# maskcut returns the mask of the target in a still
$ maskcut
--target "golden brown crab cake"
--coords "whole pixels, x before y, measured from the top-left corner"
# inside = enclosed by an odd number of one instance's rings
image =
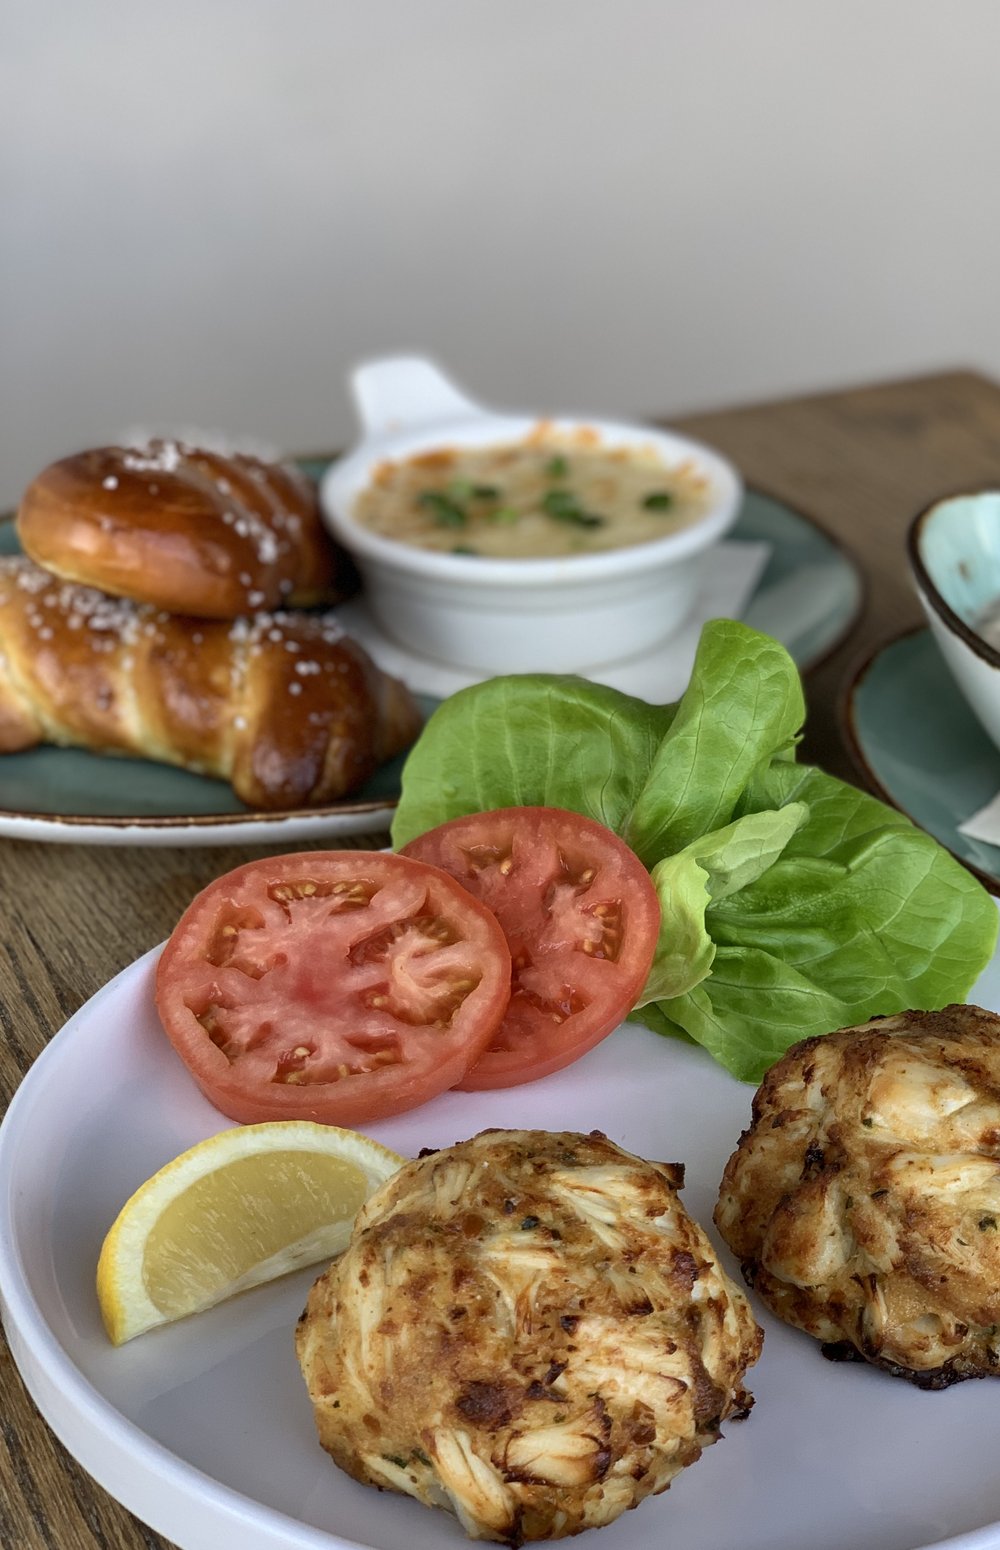
[[[768,1072],[754,1099],[752,1123],[726,1167],[714,1219],[739,1260],[748,1283],[779,1317],[818,1338],[831,1358],[863,1359],[928,1389],[1000,1371],[1000,1018],[975,1006],[954,1005],[937,1012],[907,1012],[799,1043]]]
[[[408,1164],[363,1206],[346,1253],[316,1282],[298,1327],[297,1346],[322,1445],[355,1478],[454,1511],[470,1537],[513,1543],[570,1535],[608,1522],[659,1490],[719,1436],[720,1422],[753,1403],[742,1385],[746,1368],[758,1358],[762,1338],[743,1293],[726,1277],[706,1236],[680,1204],[681,1167],[641,1161],[599,1134],[493,1130]]]

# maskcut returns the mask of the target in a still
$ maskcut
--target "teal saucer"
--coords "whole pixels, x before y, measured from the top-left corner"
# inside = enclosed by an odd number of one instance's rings
[[[854,761],[868,786],[938,840],[994,893],[1000,893],[1000,848],[964,835],[958,827],[1000,792],[1000,752],[985,733],[952,678],[927,628],[905,634],[877,651],[859,671],[842,701],[842,730]]]

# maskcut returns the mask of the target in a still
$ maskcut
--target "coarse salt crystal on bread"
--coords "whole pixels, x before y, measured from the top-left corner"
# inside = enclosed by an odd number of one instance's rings
[[[240,453],[225,454],[173,440],[157,440],[144,448],[108,447],[86,451],[51,464],[27,487],[16,521],[22,547],[31,558],[57,576],[172,612],[212,618],[229,618],[282,604],[307,606],[334,601],[354,588],[353,566],[324,532],[314,488],[296,469]]]

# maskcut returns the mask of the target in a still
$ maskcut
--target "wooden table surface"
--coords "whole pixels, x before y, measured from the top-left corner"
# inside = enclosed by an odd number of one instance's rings
[[[920,618],[905,568],[903,537],[909,518],[933,497],[979,483],[1000,482],[1000,385],[965,371],[691,417],[675,423],[726,451],[751,481],[815,518],[854,553],[867,579],[865,614],[847,641],[806,678],[810,717],[802,756],[847,779],[856,779],[838,733],[836,706],[846,678],[862,656]],[[0,1113],[45,1042],[101,985],[166,935],[194,893],[210,879],[265,850],[259,848],[153,849],[49,845],[0,839]],[[75,1464],[34,1411],[5,1345],[0,1348],[0,1547],[17,1550],[169,1550],[168,1543],[120,1507]],[[386,838],[371,835],[359,844],[383,844]]]

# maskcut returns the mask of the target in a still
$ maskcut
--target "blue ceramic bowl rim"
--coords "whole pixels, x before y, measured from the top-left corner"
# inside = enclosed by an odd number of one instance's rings
[[[947,629],[956,636],[978,657],[992,667],[1000,668],[1000,650],[992,646],[957,614],[943,597],[923,559],[921,544],[925,529],[930,519],[939,508],[952,502],[988,495],[1000,495],[1000,486],[988,485],[977,489],[959,490],[936,499],[914,517],[907,531],[906,543],[909,562],[919,589]]]

